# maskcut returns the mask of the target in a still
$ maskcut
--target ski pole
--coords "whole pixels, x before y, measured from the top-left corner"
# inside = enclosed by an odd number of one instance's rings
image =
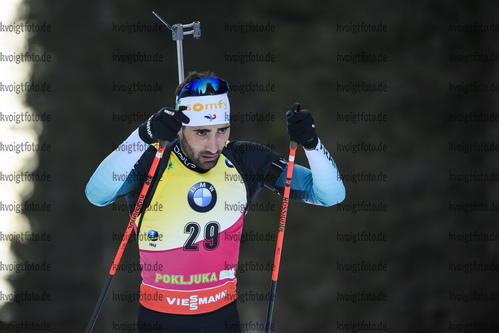
[[[113,278],[123,253],[135,224],[136,219],[140,213],[141,208],[155,173],[162,154],[165,148],[162,142],[158,148],[145,182],[138,199],[134,210],[132,214],[121,243],[110,270],[105,284],[98,301],[91,318],[86,330],[86,333],[91,333],[96,321]]]
[[[101,309],[107,293],[125,248],[127,244],[136,220],[139,214],[146,195],[148,191],[153,178],[162,155],[166,146],[167,142],[160,140],[159,145],[142,189],[120,245],[112,265],[96,306],[90,320],[85,333],[91,333]],[[184,79],[183,55],[182,46],[182,40],[184,35],[192,34],[195,39],[201,38],[200,22],[194,22],[188,25],[176,24],[173,28],[157,14],[153,11],[152,13],[168,27],[173,33],[173,40],[176,40],[177,44],[178,71],[179,77],[179,85]],[[183,29],[193,27],[193,30],[184,32]]]
[[[297,143],[291,140],[289,147],[290,149],[283,197],[283,201],[279,225],[277,241],[274,262],[272,278],[268,308],[265,329],[265,333],[270,333],[276,289],[279,268],[282,249],[285,226],[289,201],[289,197],[291,186],[292,175],[294,164],[295,155],[297,147]],[[300,110],[300,103],[295,103],[291,109],[298,113]]]

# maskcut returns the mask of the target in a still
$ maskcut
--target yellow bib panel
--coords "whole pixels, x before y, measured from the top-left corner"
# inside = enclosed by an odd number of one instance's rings
[[[166,169],[161,177],[148,209],[144,213],[138,237],[142,270],[141,303],[146,307],[159,312],[182,314],[197,314],[213,311],[235,300],[236,276],[240,239],[243,226],[244,210],[247,204],[247,193],[242,177],[233,165],[221,154],[216,166],[205,173],[199,173],[186,166],[172,150]]]

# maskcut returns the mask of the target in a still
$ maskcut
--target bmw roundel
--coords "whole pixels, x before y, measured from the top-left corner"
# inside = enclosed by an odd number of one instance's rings
[[[228,158],[225,158],[225,165],[226,163],[227,167],[232,168],[234,168],[234,166]]]
[[[210,211],[215,205],[217,200],[217,193],[214,187],[211,183],[207,182],[199,182],[190,187],[187,197],[189,205],[194,211],[202,213]]]

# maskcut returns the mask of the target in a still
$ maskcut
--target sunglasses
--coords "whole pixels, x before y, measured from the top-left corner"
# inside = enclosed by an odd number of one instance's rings
[[[177,98],[177,103],[181,97],[213,95],[227,93],[229,89],[228,83],[224,80],[212,77],[210,78],[204,78],[196,80],[185,85],[182,89]]]

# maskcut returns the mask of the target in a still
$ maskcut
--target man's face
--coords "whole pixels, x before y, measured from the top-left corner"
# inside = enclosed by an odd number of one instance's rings
[[[179,133],[179,141],[182,152],[199,167],[205,170],[208,170],[214,167],[217,163],[223,148],[229,137],[230,133],[230,125],[228,124],[201,126],[184,126]]]

